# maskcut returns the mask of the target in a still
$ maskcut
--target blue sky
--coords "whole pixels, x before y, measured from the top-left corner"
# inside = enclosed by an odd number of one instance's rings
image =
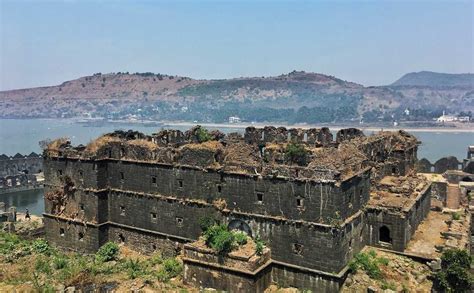
[[[0,90],[59,84],[63,81],[98,72],[103,73],[121,71],[162,73],[200,78],[224,78],[246,76],[267,76],[301,70],[324,73],[366,85],[379,85],[391,83],[407,72],[426,70],[455,73],[473,72],[474,63],[473,32],[473,1],[223,1],[12,1],[0,0]]]

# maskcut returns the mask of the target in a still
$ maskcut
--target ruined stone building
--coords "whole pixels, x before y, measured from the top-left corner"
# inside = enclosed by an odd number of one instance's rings
[[[107,241],[120,242],[147,253],[157,250],[179,253],[184,247],[185,281],[196,286],[261,292],[271,283],[324,292],[337,292],[347,273],[347,265],[354,255],[367,245],[402,251],[420,223],[430,209],[430,183],[413,173],[416,160],[418,141],[406,132],[382,132],[368,137],[355,128],[338,131],[335,140],[329,129],[246,128],[244,135],[233,133],[226,135],[217,131],[207,133],[202,128],[196,127],[184,133],[177,130],[165,130],[149,136],[136,132],[116,132],[100,137],[86,146],[74,147],[65,139],[54,141],[44,153],[45,191],[45,223],[47,239],[55,245],[86,252],[94,252]],[[261,257],[255,258],[251,255],[222,262],[218,258],[206,257],[190,245],[201,233],[199,222],[204,216],[212,216],[220,221],[265,241],[267,248]],[[287,145],[304,146],[305,151],[292,153]]]
[[[33,152],[28,155],[17,154],[13,156],[8,156],[4,154],[0,154],[0,193],[9,192],[13,190],[22,190],[35,188],[39,185],[35,174],[42,172],[42,164],[43,160],[41,156]]]

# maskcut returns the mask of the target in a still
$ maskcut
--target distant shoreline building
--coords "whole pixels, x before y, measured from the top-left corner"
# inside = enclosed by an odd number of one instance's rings
[[[468,116],[461,116],[459,117],[451,115],[447,115],[446,116],[445,111],[443,111],[443,115],[438,118],[437,117],[437,122],[443,123],[446,122],[468,122],[470,121],[470,117]]]
[[[228,122],[231,123],[240,123],[241,121],[242,120],[238,117],[236,116],[232,116],[228,118]]]

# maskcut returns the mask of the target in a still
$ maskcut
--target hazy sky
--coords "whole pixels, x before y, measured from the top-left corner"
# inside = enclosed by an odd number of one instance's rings
[[[295,69],[328,74],[367,85],[378,85],[391,83],[407,72],[426,70],[456,73],[473,72],[474,63],[473,32],[473,1],[229,1],[62,1],[0,1],[0,90],[59,84],[63,81],[98,72],[103,73],[121,71],[162,73],[200,78],[224,78],[244,76],[267,76],[290,72]]]

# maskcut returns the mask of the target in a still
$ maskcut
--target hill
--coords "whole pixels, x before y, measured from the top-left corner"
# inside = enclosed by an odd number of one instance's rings
[[[392,84],[390,86],[410,86],[433,87],[467,87],[474,88],[474,74],[469,73],[463,74],[455,74],[441,73],[426,71],[422,71],[420,72],[415,72],[406,74]]]
[[[120,73],[96,74],[65,82],[60,85],[0,92],[0,118],[38,118],[101,117],[112,119],[125,119],[130,118],[160,120],[172,120],[210,122],[226,122],[229,116],[238,116],[246,121],[302,123],[318,123],[372,121],[390,121],[403,119],[428,120],[438,116],[445,110],[449,112],[474,111],[474,92],[471,87],[461,86],[430,87],[426,86],[401,86],[367,87],[324,74],[295,71],[272,77],[249,77],[215,80],[201,80],[184,77],[150,73]],[[410,108],[412,114],[408,118],[404,113],[405,108]]]

